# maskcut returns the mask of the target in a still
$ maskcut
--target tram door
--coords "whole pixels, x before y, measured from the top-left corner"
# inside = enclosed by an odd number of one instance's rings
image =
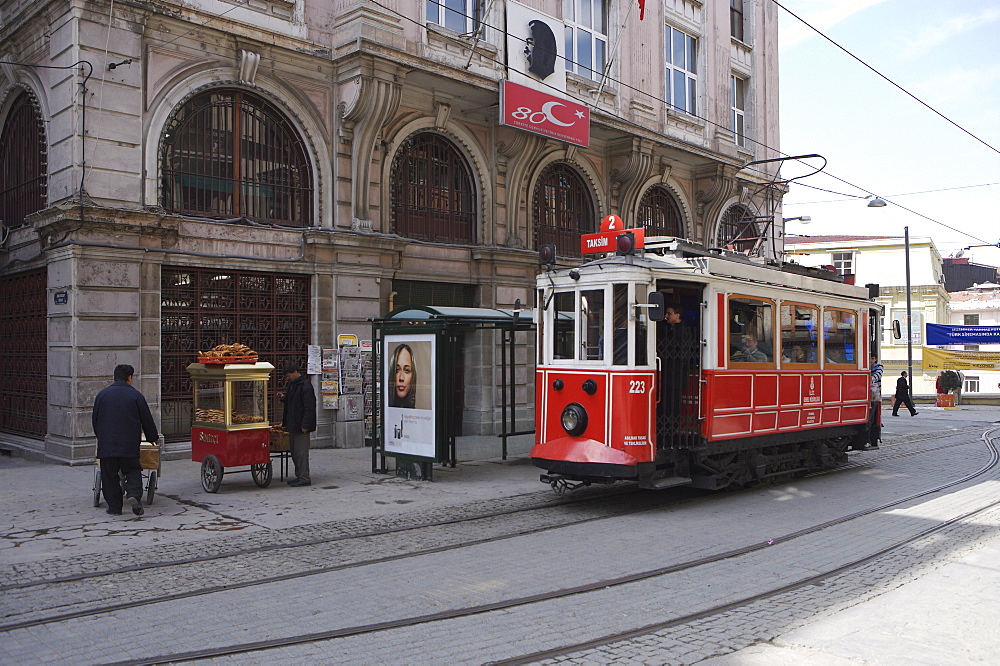
[[[702,309],[702,293],[700,288],[688,284],[657,281],[657,290],[665,295],[665,319],[657,323],[656,350],[660,371],[660,395],[657,418],[657,440],[659,449],[685,449],[700,444],[699,401],[700,397],[699,382],[701,369]]]

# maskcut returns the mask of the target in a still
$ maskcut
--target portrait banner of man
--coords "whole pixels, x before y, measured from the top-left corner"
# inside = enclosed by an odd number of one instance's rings
[[[400,454],[431,459],[436,459],[436,414],[435,410],[436,338],[434,334],[385,335],[383,354],[384,364],[383,401],[385,452],[391,454]]]

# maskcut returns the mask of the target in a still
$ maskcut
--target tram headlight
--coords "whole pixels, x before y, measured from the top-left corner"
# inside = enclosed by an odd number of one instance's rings
[[[570,403],[563,411],[561,417],[561,422],[564,429],[570,436],[579,436],[586,430],[587,424],[587,413],[584,407],[578,403]]]

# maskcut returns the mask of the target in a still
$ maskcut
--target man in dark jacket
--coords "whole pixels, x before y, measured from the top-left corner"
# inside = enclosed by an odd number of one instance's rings
[[[288,482],[290,486],[298,487],[311,486],[309,467],[309,433],[316,429],[316,399],[313,387],[307,376],[301,374],[296,363],[289,363],[284,366],[284,375],[288,382],[286,394],[279,394],[279,398],[284,400],[284,405],[282,425],[289,436],[291,455],[295,471],[295,478]]]
[[[126,500],[135,515],[142,515],[144,511],[141,503],[142,485],[142,470],[140,462],[140,443],[143,433],[148,442],[154,443],[158,442],[158,432],[146,400],[142,394],[132,386],[134,369],[131,365],[121,364],[114,369],[114,383],[99,392],[95,399],[92,415],[93,428],[97,438],[97,456],[100,460],[102,493],[108,505],[107,514],[121,515],[123,507],[122,490],[118,472],[124,473]]]
[[[905,405],[910,412],[911,416],[915,416],[918,412],[916,411],[910,394],[906,371],[902,371],[900,377],[897,381],[896,390],[894,396],[892,415],[898,417],[898,410],[901,403]]]

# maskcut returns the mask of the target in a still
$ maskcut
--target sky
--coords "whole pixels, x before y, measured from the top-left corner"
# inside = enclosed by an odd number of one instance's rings
[[[944,258],[969,246],[1000,243],[1000,38],[1000,3],[995,0],[780,0],[779,14],[781,151],[787,155],[820,154],[829,161],[824,172],[791,184],[784,201],[783,217],[810,216],[811,222],[788,221],[786,233],[811,235],[844,234],[902,236],[906,226],[911,237],[931,237]],[[790,11],[941,114],[986,143],[988,147],[916,101],[793,17]],[[1000,266],[1000,247],[970,247],[962,255],[977,263]],[[870,192],[890,202],[885,208],[869,208],[864,199]],[[803,169],[785,167],[782,176],[798,175]]]

